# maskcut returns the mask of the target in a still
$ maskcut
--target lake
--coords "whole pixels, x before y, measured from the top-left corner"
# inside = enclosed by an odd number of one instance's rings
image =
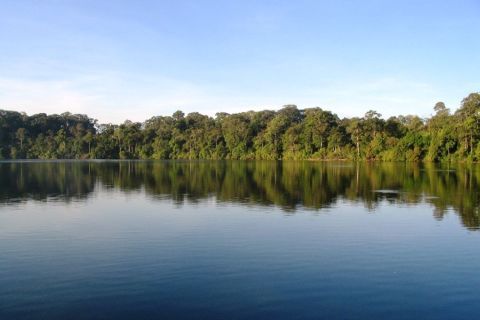
[[[437,166],[432,164],[319,162],[210,161],[24,161],[0,163],[0,319],[11,319],[285,319],[470,319],[480,312],[480,211],[480,165]]]

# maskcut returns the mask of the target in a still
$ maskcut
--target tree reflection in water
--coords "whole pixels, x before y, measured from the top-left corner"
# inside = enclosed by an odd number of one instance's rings
[[[40,201],[83,201],[98,188],[118,190],[122,192],[143,191],[154,199],[171,199],[180,204],[187,200],[193,202],[213,197],[220,202],[229,202],[250,205],[275,205],[290,213],[294,213],[299,207],[318,210],[333,206],[339,201],[360,202],[373,212],[380,203],[407,204],[430,203],[433,207],[433,216],[440,221],[448,211],[453,209],[459,216],[464,226],[470,229],[478,229],[480,225],[478,184],[480,180],[480,167],[473,165],[460,165],[444,167],[433,164],[397,163],[369,163],[286,161],[119,161],[24,161],[24,162],[0,162],[0,201],[4,206],[32,199]]]

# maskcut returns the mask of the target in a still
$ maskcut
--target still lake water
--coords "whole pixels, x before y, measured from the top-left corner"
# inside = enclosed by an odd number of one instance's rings
[[[90,162],[0,162],[0,319],[7,319],[281,319],[472,319],[480,313],[480,196],[479,192],[480,166],[439,167],[434,165],[346,163],[209,161],[157,162]]]

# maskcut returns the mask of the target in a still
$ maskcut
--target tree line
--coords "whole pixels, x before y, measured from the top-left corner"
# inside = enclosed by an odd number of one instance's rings
[[[128,120],[121,124],[101,124],[86,115],[66,113],[59,115],[48,115],[43,113],[32,115],[11,111],[0,110],[0,159],[234,159],[297,160],[306,159],[331,160],[336,159],[359,160],[406,161],[480,161],[480,93],[472,93],[462,100],[460,107],[452,113],[442,101],[435,104],[434,113],[430,118],[423,119],[416,115],[398,116],[383,119],[378,112],[370,110],[363,117],[339,118],[335,113],[319,108],[298,109],[295,105],[288,105],[278,110],[251,111],[232,114],[221,112],[212,117],[195,112],[186,115],[180,110],[169,116],[155,116],[142,123]]]

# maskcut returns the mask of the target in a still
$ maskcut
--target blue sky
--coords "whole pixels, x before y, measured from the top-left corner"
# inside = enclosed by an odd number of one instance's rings
[[[318,106],[335,112],[341,116],[360,116],[372,108],[385,116],[408,114],[431,115],[435,102],[444,101],[453,111],[468,93],[480,91],[480,1],[341,1],[177,1],[0,0],[0,109],[24,111],[28,113],[59,113],[67,110],[76,113],[86,113],[102,122],[119,123],[126,119],[140,121],[155,115],[169,115],[178,109],[188,112],[197,111],[211,115],[219,111],[232,112],[267,109],[277,109],[286,104],[296,104],[301,108]]]

